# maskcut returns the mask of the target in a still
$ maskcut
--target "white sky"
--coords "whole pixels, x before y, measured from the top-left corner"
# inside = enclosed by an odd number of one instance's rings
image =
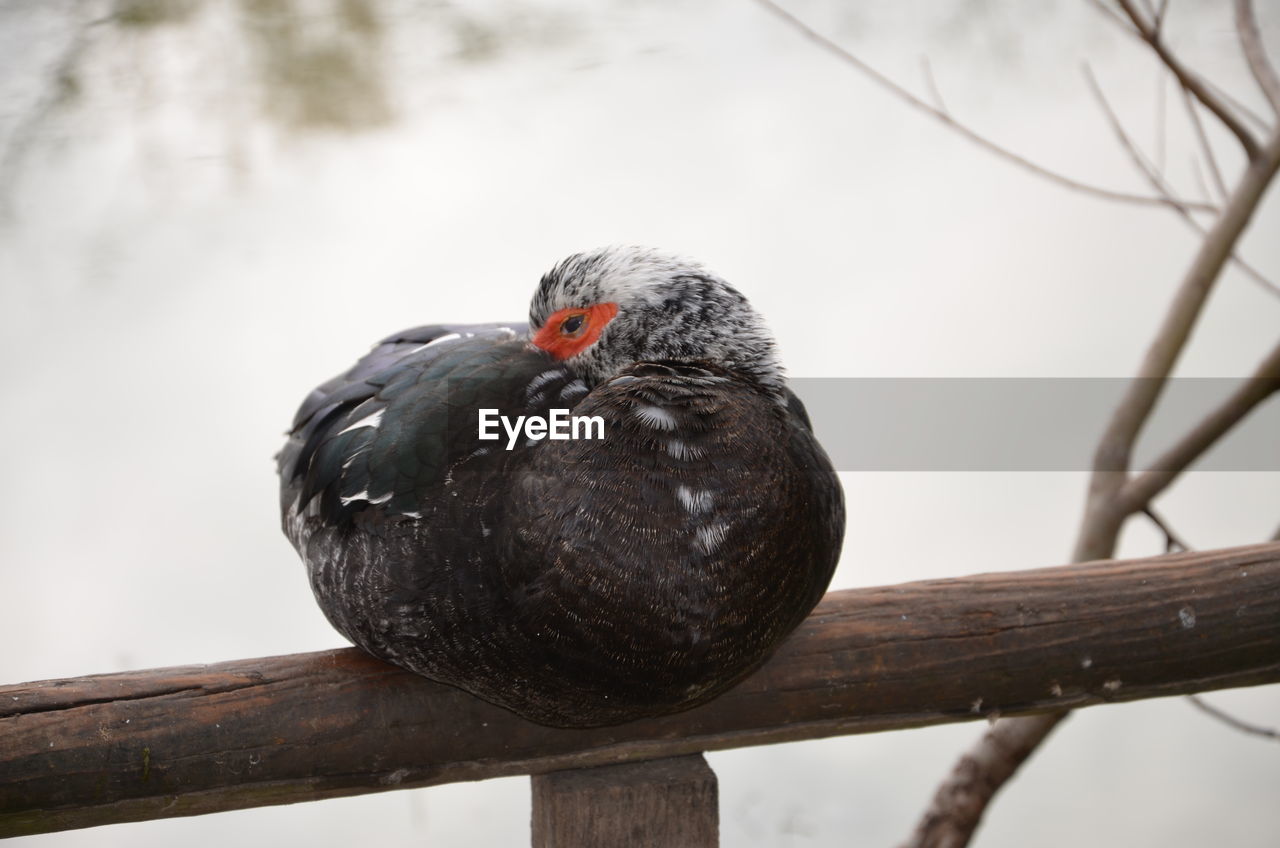
[[[0,679],[8,682],[307,651],[343,644],[316,609],[297,559],[279,531],[272,457],[302,395],[389,332],[424,322],[522,319],[538,275],[565,254],[611,242],[649,243],[699,257],[736,284],[770,320],[794,376],[1127,376],[1135,367],[1195,243],[1172,214],[1105,203],[1051,186],[993,159],[870,85],[745,0],[592,4],[584,2],[388,3],[383,63],[396,121],[371,132],[291,135],[263,117],[257,80],[233,4],[204,4],[188,23],[144,31],[71,26],[68,9],[91,21],[102,10],[81,4],[0,1],[0,143],[8,143],[0,226],[0,347],[6,477],[0,506]],[[792,0],[791,7],[918,92],[926,52],[951,111],[1014,148],[1083,180],[1142,190],[1086,92],[1078,66],[1087,57],[1139,141],[1154,150],[1156,68],[1085,5],[923,0],[845,4]],[[1274,845],[1280,826],[1276,748],[1238,735],[1172,699],[1083,711],[1063,727],[992,809],[978,845]],[[851,524],[836,588],[1061,563],[1068,554],[1083,497],[1083,474],[844,474]],[[938,779],[982,728],[966,725],[734,751],[709,757],[720,778],[724,846],[891,845],[906,836]],[[528,780],[502,780],[21,839],[37,846],[262,844],[498,846],[528,842]],[[1258,542],[1280,524],[1280,474],[1198,473],[1160,500],[1164,515],[1198,548]],[[1276,341],[1280,300],[1231,271],[1216,290],[1178,373],[1199,376],[1243,376]],[[1256,104],[1221,2],[1202,14],[1175,2],[1170,41],[1223,86]],[[79,37],[79,99],[34,121],[57,61]],[[1275,192],[1244,242],[1251,263],[1280,278]],[[1255,722],[1278,724],[1280,688],[1267,687],[1210,696]],[[1179,104],[1169,91],[1169,169],[1186,194],[1196,194]],[[1145,525],[1130,528],[1122,553],[1156,554],[1161,542]],[[492,29],[494,53],[460,60],[457,45]],[[1268,41],[1280,45],[1278,10],[1261,3]],[[1239,162],[1220,133],[1227,170]]]

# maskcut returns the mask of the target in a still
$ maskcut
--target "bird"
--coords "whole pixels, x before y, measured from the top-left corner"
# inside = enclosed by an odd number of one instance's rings
[[[380,659],[470,693],[539,724],[566,728],[612,725],[687,710],[723,693],[761,666],[821,600],[838,562],[845,526],[844,493],[799,398],[788,388],[774,336],[744,295],[697,261],[647,247],[611,246],[569,256],[539,278],[525,324],[428,325],[388,336],[344,373],[320,385],[301,403],[278,459],[283,530],[305,563],[314,597],[331,624],[351,642]],[[597,425],[554,437],[556,411]],[[540,419],[544,425],[512,428],[511,421]]]

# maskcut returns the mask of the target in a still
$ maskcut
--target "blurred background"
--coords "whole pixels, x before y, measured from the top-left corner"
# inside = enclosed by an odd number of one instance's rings
[[[478,0],[452,3],[427,0],[0,0],[0,436],[6,480],[0,490],[0,681],[12,682],[317,650],[343,644],[315,607],[299,561],[279,530],[273,457],[301,397],[389,332],[424,322],[522,320],[539,275],[566,254],[613,242],[650,244],[698,257],[738,286],[770,320],[794,377],[1127,377],[1136,368],[1197,241],[1169,211],[1106,202],[1056,187],[992,157],[868,82],[748,0]],[[788,8],[924,97],[923,56],[951,113],[1014,150],[1083,181],[1144,191],[1087,90],[1079,66],[1087,59],[1126,124],[1185,194],[1198,197],[1182,104],[1153,61],[1086,2],[1031,4],[1007,0],[789,1]],[[1280,838],[1280,748],[1209,719],[1181,698],[1084,710],[1065,724],[1000,797],[976,839],[980,846],[1274,846]],[[1085,496],[1081,472],[846,472],[849,532],[835,589],[1066,562]],[[724,846],[890,846],[908,835],[938,781],[983,728],[969,724],[716,753]],[[528,845],[529,781],[513,778],[26,838],[32,846],[270,845]],[[1280,520],[1280,473],[1192,472],[1158,502],[1165,517],[1194,547],[1222,547],[1269,539]],[[1277,339],[1280,299],[1231,269],[1215,291],[1177,373],[1205,377],[1245,376]],[[1247,104],[1261,103],[1239,54],[1228,2],[1173,2],[1166,37],[1187,61]],[[1280,276],[1280,204],[1272,193],[1242,245],[1262,272]],[[1280,686],[1210,694],[1207,700],[1257,724],[1280,725]],[[1164,539],[1136,521],[1123,536],[1122,556],[1160,553]],[[1265,39],[1280,57],[1280,7],[1258,3]],[[1228,175],[1241,165],[1228,137],[1209,127]]]

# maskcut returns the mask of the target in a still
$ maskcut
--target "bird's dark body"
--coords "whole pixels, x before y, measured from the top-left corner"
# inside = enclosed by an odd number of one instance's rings
[[[590,390],[573,370],[530,344],[522,327],[422,327],[383,342],[347,374],[323,385],[303,405],[279,461],[286,532],[303,557],[319,604],[337,629],[368,652],[431,678],[453,684],[535,721],[568,727],[607,724],[684,709],[716,696],[759,666],[822,597],[836,562],[844,525],[839,485],[794,396],[786,406],[747,379],[712,362],[639,362]],[[521,441],[515,446],[477,439],[477,410],[483,406],[513,417],[560,408],[605,419],[605,439]]]

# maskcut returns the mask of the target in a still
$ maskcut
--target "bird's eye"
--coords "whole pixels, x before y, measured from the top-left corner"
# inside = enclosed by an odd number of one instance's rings
[[[563,336],[570,337],[575,337],[581,335],[587,323],[587,318],[586,314],[580,313],[569,315],[560,325],[560,332]]]

